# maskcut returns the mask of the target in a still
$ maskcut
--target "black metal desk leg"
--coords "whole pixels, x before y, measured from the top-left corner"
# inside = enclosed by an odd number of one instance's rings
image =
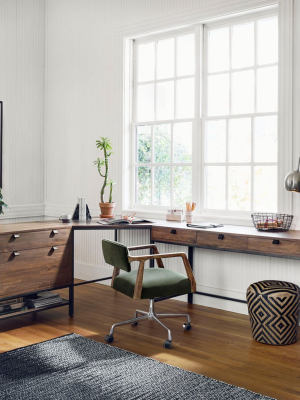
[[[69,316],[72,317],[73,317],[74,313],[74,267],[75,259],[74,250],[75,244],[74,239],[75,233],[73,228],[71,233],[72,243],[71,241],[72,249],[72,282],[70,286],[69,287]]]
[[[69,316],[72,317],[74,316],[74,286],[73,283],[70,287],[69,285]]]
[[[193,269],[193,247],[190,247],[189,245],[188,250],[188,259],[190,263],[192,271]],[[189,293],[188,296],[188,303],[193,304],[193,293]]]

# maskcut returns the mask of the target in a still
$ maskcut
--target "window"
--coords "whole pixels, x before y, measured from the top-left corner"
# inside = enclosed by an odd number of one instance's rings
[[[136,196],[136,203],[143,205],[168,206],[172,205],[180,206],[192,198],[192,140],[193,136],[195,72],[195,36],[193,31],[158,40],[144,43],[140,43],[135,46],[137,64],[135,79],[136,100],[135,104],[136,122],[135,126],[136,150],[135,168]]]
[[[193,198],[200,206],[201,212],[218,213],[222,212],[239,214],[262,210],[277,211],[277,119],[278,63],[278,23],[276,15],[262,14],[216,25],[196,25],[187,30],[154,36],[134,41],[134,56],[132,133],[134,153],[133,167],[134,183],[134,207],[152,206],[156,209],[173,206],[182,207]]]
[[[221,27],[208,27],[205,31],[206,66],[204,78],[207,88],[203,124],[204,208],[210,210],[247,211],[277,211],[277,141],[278,65],[278,22],[276,16],[272,16],[231,23]]]

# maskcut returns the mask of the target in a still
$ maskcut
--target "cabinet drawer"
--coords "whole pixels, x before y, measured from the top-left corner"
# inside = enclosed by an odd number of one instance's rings
[[[223,249],[236,250],[247,250],[247,237],[232,234],[213,232],[197,232],[197,244],[205,246]]]
[[[151,237],[153,241],[163,241],[175,243],[196,243],[196,232],[192,230],[186,229],[161,227],[152,227]]]
[[[0,254],[0,298],[17,295],[30,292],[68,285],[72,283],[72,246],[58,246],[55,251],[52,247],[20,251],[18,256],[8,252]]]
[[[256,238],[248,238],[248,250],[258,253],[267,254],[294,256],[300,257],[300,245],[299,241],[295,241],[282,239],[270,238],[271,239],[263,238],[260,239]]]
[[[58,229],[56,230],[50,230],[34,232],[15,232],[15,234],[0,235],[0,252],[9,252],[27,249],[32,249],[42,247],[49,247],[59,245],[70,244],[71,238],[71,229]]]

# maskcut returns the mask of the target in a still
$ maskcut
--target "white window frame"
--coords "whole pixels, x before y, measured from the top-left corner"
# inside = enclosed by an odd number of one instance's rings
[[[293,7],[293,0],[287,0],[283,2],[274,0],[271,5],[266,1],[249,0],[247,8],[231,0],[227,4],[223,3],[218,8],[202,6],[198,9],[192,10],[183,17],[182,14],[172,15],[159,21],[155,18],[139,23],[121,27],[118,30],[117,35],[123,48],[123,64],[120,64],[120,75],[123,81],[123,111],[120,116],[119,124],[123,126],[122,185],[122,212],[137,212],[137,214],[155,218],[164,218],[165,212],[152,207],[146,206],[139,209],[133,207],[134,199],[134,187],[132,162],[135,152],[133,148],[134,138],[131,125],[132,121],[133,70],[133,42],[138,38],[150,37],[149,32],[160,32],[168,30],[172,32],[182,25],[193,26],[200,30],[202,24],[213,21],[220,21],[227,19],[227,15],[237,15],[239,20],[243,15],[253,14],[278,10],[279,26],[279,119],[278,127],[279,169],[278,191],[279,195],[278,207],[281,212],[292,213],[292,195],[284,190],[282,183],[285,175],[293,168],[293,41],[294,31],[293,18],[294,14]],[[244,218],[228,215],[226,212],[216,218],[212,215],[205,214],[197,207],[196,219],[208,220],[230,224],[251,225],[249,218]],[[202,173],[200,158],[193,159],[196,166],[196,173]],[[195,113],[196,120],[195,125],[199,124],[201,130],[201,117],[200,108]],[[201,34],[195,36],[199,44],[197,51],[200,53]],[[198,201],[202,195],[197,189],[194,197]],[[193,148],[195,147],[194,142],[199,142],[199,136],[193,143]],[[202,65],[200,65],[200,73],[202,74]],[[193,184],[193,193],[196,188]],[[201,144],[196,147],[201,148]],[[198,79],[200,84],[200,75]]]
[[[201,201],[200,199],[201,214],[208,215],[224,215],[241,218],[246,217],[250,217],[253,210],[247,211],[227,210],[228,192],[228,174],[227,170],[229,166],[237,166],[239,165],[251,167],[251,204],[253,207],[254,201],[254,166],[277,166],[277,183],[279,172],[279,139],[277,146],[277,162],[254,162],[254,134],[253,129],[255,117],[272,116],[278,116],[279,104],[276,112],[257,112],[242,114],[231,114],[232,102],[232,93],[231,76],[233,72],[239,72],[253,70],[255,75],[254,96],[254,112],[257,108],[256,105],[257,99],[256,92],[257,86],[256,82],[257,76],[257,70],[274,66],[278,67],[279,62],[257,66],[257,34],[256,25],[258,20],[264,19],[270,17],[278,16],[278,11],[271,10],[253,14],[237,17],[229,18],[224,21],[205,24],[204,29],[204,55],[203,60],[204,64],[203,79],[203,97],[204,95],[202,121],[201,120],[203,134],[201,139],[202,141],[201,166],[201,179],[203,183],[201,186]],[[211,28],[216,29],[226,27],[230,28],[236,24],[250,22],[255,22],[254,35],[254,66],[235,69],[231,69],[231,38],[229,42],[229,69],[224,71],[208,73],[208,33]],[[228,121],[231,119],[238,119],[241,118],[251,118],[251,161],[248,163],[228,163]],[[219,120],[226,120],[226,162],[222,163],[209,163],[204,161],[204,129],[205,122]],[[225,195],[226,209],[210,209],[205,207],[205,189],[204,185],[205,179],[205,175],[204,171],[206,166],[226,166],[226,193]],[[208,76],[216,75],[229,72],[229,89],[230,93],[229,98],[229,114],[220,116],[208,116],[207,108],[208,104]],[[280,206],[279,195],[279,191],[277,188],[277,211]],[[279,137],[279,129],[277,129],[277,137]],[[277,127],[280,125],[277,122]]]
[[[195,60],[195,73],[192,75],[176,76],[176,64],[177,44],[176,37],[192,33],[195,35],[195,57],[197,57],[196,50],[199,46],[197,33],[199,28],[195,25],[173,31],[148,36],[145,38],[134,40],[133,47],[133,109],[131,127],[132,168],[131,174],[133,178],[131,191],[132,195],[131,200],[133,210],[145,210],[145,207],[152,211],[165,212],[170,206],[153,205],[154,195],[154,172],[151,176],[151,185],[152,189],[151,194],[151,201],[152,205],[143,205],[135,203],[135,196],[137,192],[135,175],[137,167],[148,166],[154,171],[153,167],[160,166],[169,166],[171,170],[171,204],[173,201],[173,167],[178,166],[188,166],[192,167],[192,175],[193,179],[192,186],[192,197],[196,199],[196,192],[194,182],[195,172],[197,171],[195,138],[198,124],[197,111],[199,108],[198,98],[196,94],[197,90],[194,91],[194,117],[181,119],[176,119],[176,82],[185,79],[194,78],[195,82],[195,88],[200,79],[200,72]],[[174,77],[163,79],[156,79],[156,75],[153,81],[148,81],[137,84],[138,56],[137,58],[138,45],[169,38],[175,38],[174,65]],[[146,84],[154,84],[169,81],[174,82],[174,119],[166,120],[156,120],[156,90],[154,90],[154,114],[155,116],[153,121],[141,121],[137,122],[137,103],[134,99],[137,99],[137,87]],[[192,163],[179,163],[173,162],[173,123],[192,122]],[[154,163],[154,141],[153,126],[163,124],[171,124],[171,163]],[[138,163],[136,159],[137,150],[136,145],[136,127],[145,125],[151,125],[151,162],[142,164]],[[157,51],[157,45],[155,42],[155,56]],[[157,57],[155,59],[157,63]]]

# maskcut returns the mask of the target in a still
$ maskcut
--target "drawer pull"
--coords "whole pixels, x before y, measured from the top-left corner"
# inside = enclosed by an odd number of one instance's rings
[[[13,234],[14,239],[15,238],[19,238],[20,237],[19,234]]]
[[[53,235],[58,234],[58,230],[52,230],[52,233],[55,234]]]
[[[13,253],[14,256],[19,256],[19,252],[16,251],[14,252]]]
[[[219,240],[223,240],[224,239],[224,235],[223,234],[219,234],[218,237]]]
[[[54,246],[52,248],[53,251],[58,250],[58,247]]]
[[[173,229],[169,232],[172,234],[176,234],[177,233],[176,229]]]
[[[274,240],[273,239],[272,244],[275,244],[277,245],[281,242],[279,240]]]

